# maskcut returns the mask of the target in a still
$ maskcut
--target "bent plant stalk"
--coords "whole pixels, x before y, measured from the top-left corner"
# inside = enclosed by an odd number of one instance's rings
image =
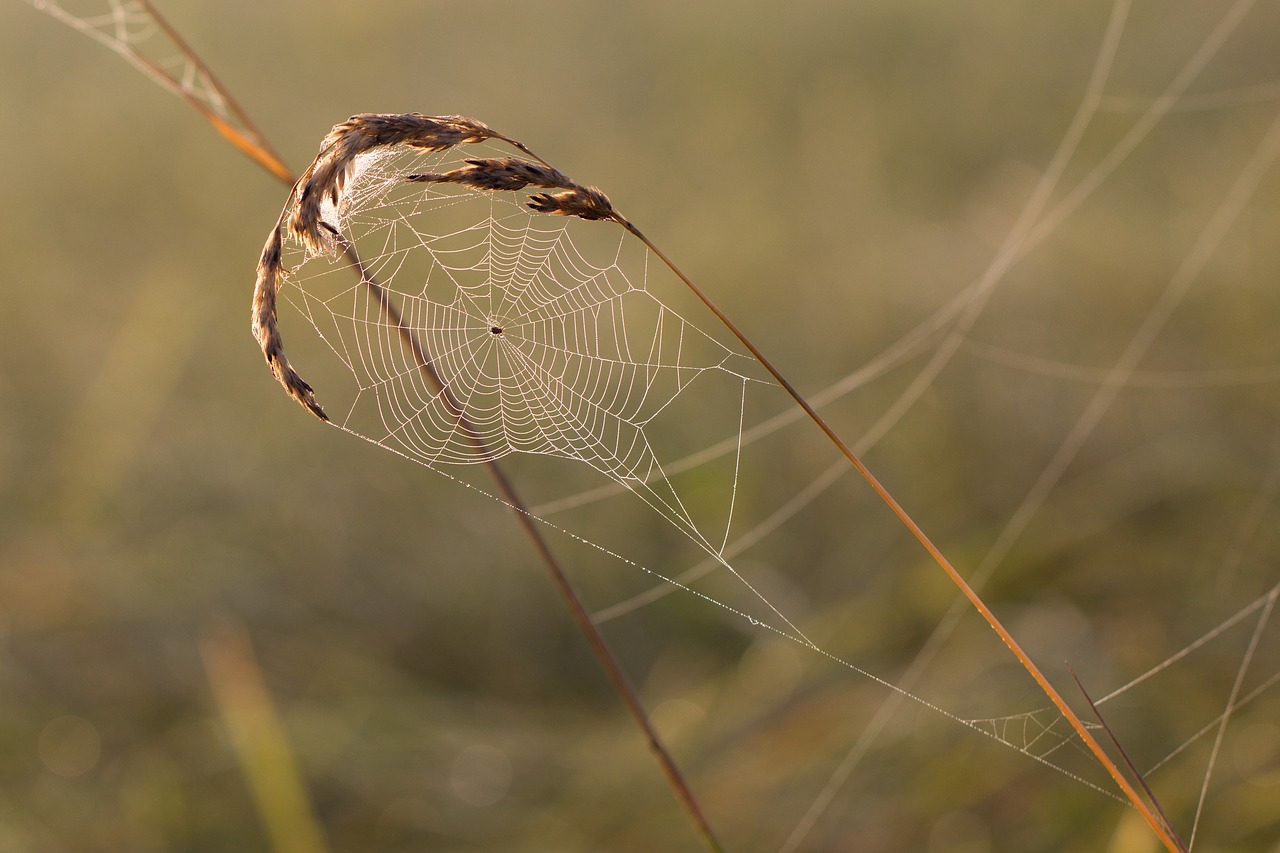
[[[274,373],[290,395],[319,417],[325,418],[308,384],[300,378],[284,356],[274,313],[275,294],[283,268],[279,255],[282,230],[286,229],[312,252],[333,252],[336,246],[350,252],[343,236],[321,217],[321,204],[327,199],[336,204],[341,200],[345,176],[357,157],[376,148],[402,146],[412,149],[439,150],[490,139],[507,141],[534,161],[510,157],[467,159],[464,165],[446,172],[405,175],[405,182],[451,184],[483,192],[514,192],[533,187],[548,191],[530,194],[525,205],[537,213],[616,223],[640,241],[690,289],[795,401],[874,490],[1002,640],[1070,725],[1171,853],[1186,850],[1169,824],[1151,807],[998,618],[900,504],[813,407],[731,319],[643,233],[615,209],[606,195],[597,188],[576,183],[521,144],[474,119],[457,116],[430,117],[417,114],[360,114],[334,127],[313,164],[296,184],[264,251],[255,296],[255,332]],[[456,411],[460,422],[466,424],[464,412]],[[414,351],[420,365],[426,355]]]
[[[320,219],[320,205],[326,193],[340,193],[345,169],[358,154],[380,146],[403,144],[432,151],[491,138],[504,141],[537,162],[510,158],[469,161],[467,166],[446,173],[406,176],[410,181],[453,183],[483,191],[515,191],[531,186],[553,191],[531,195],[527,205],[536,212],[614,222],[638,239],[689,288],[773,377],[873,489],[992,628],[1076,732],[1170,853],[1185,853],[1186,848],[1162,814],[1149,805],[1002,623],[899,503],[810,404],[725,313],[647,237],[616,210],[601,190],[575,183],[523,145],[476,120],[458,116],[360,115],[334,127],[314,164],[296,181],[259,131],[217,83],[205,65],[147,1],[140,4],[234,112],[232,123],[189,94],[159,67],[126,44],[115,49],[199,111],[225,139],[275,177],[292,186],[289,199],[264,248],[254,299],[254,331],[271,369],[291,397],[320,418],[327,420],[309,385],[288,364],[276,324],[275,298],[281,272],[281,233],[286,227],[311,250],[341,252],[373,295],[423,375],[440,392],[468,439],[484,454],[484,442],[469,423],[464,410],[440,379],[428,356],[379,283],[371,277],[348,241]],[[653,728],[641,702],[510,481],[495,460],[485,464],[623,702],[645,736],[677,798],[685,808],[708,850],[722,850],[690,789]]]

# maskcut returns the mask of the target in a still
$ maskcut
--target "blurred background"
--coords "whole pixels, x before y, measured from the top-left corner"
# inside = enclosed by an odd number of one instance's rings
[[[1115,8],[1107,2],[487,3],[160,3],[160,8],[298,171],[332,124],[358,112],[466,113],[518,138],[579,181],[596,184],[731,314],[805,394],[852,378],[824,412],[966,576],[982,575],[988,601],[1080,710],[1065,659],[1097,699],[1168,661],[1166,668],[1103,705],[1109,721],[1186,837],[1208,778],[1196,850],[1280,851],[1280,638],[1264,599],[1280,580],[1280,289],[1280,179],[1266,141],[1280,110],[1280,8],[1273,4],[1138,3],[1129,11],[1097,112],[1016,252],[1000,254],[1077,114]],[[98,44],[22,2],[0,5],[0,101],[8,115],[0,327],[0,850],[701,850],[700,844],[505,507],[462,485],[320,424],[280,393],[248,331],[256,259],[286,189],[228,145],[194,112]],[[1070,742],[1038,731],[1055,720],[992,632],[966,611],[925,666],[911,667],[952,606],[955,591],[863,484],[846,475],[733,564],[830,656],[814,652],[686,592],[666,596],[602,623],[728,850],[1154,851],[1131,809],[1001,740],[1112,790]],[[837,457],[813,427],[798,423],[760,446],[741,478],[735,513],[744,533],[805,492]],[[677,575],[702,557],[637,500],[547,518],[645,567]],[[564,534],[550,539],[597,614],[653,587],[653,578]],[[511,460],[516,484],[539,503],[600,483],[570,461]],[[709,578],[700,590],[742,608],[742,588]],[[903,688],[947,713],[906,700],[836,658]],[[989,738],[947,716],[992,722]]]

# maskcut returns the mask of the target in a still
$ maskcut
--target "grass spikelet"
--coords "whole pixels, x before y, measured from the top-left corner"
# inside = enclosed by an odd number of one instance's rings
[[[287,274],[281,258],[285,233],[299,241],[308,254],[340,255],[351,249],[337,227],[323,218],[325,201],[336,207],[341,204],[346,181],[357,157],[376,149],[400,146],[427,151],[441,151],[460,145],[498,138],[535,159],[511,157],[475,158],[448,172],[409,174],[403,180],[414,183],[448,183],[491,192],[518,191],[531,186],[558,192],[532,194],[526,205],[536,212],[627,224],[601,190],[581,185],[533,155],[523,144],[499,133],[480,120],[459,116],[427,116],[420,114],[368,114],[358,114],[334,126],[323,140],[318,155],[294,185],[278,220],[269,235],[259,262],[252,306],[252,329],[270,369],[291,398],[322,420],[328,420],[310,385],[294,370],[285,354],[277,317],[276,300],[281,280]]]
[[[608,220],[617,222],[625,227],[629,224],[615,211],[610,201],[604,193],[594,187],[574,186],[561,192],[555,193],[541,193],[531,196],[527,204],[532,210],[553,215],[574,216],[587,220],[599,221]]]
[[[313,254],[333,251],[335,247],[330,235],[320,227],[322,203],[326,198],[335,205],[339,203],[347,175],[357,155],[377,148],[401,145],[428,151],[439,151],[458,145],[478,142],[493,138],[506,139],[478,120],[459,116],[430,117],[414,113],[410,114],[358,114],[333,127],[322,142],[319,154],[295,186],[291,199],[297,201],[288,220],[289,229]]]
[[[327,415],[316,400],[311,386],[300,377],[290,364],[285,354],[277,320],[276,301],[280,277],[284,274],[281,230],[278,223],[269,236],[259,262],[252,306],[252,331],[273,374],[292,398],[322,420],[328,420]]]
[[[497,191],[516,191],[531,185],[543,188],[564,188],[577,186],[562,173],[553,168],[517,158],[492,158],[488,159],[469,159],[464,166],[444,173],[411,174],[405,177],[406,182],[433,183],[454,183],[482,190]]]

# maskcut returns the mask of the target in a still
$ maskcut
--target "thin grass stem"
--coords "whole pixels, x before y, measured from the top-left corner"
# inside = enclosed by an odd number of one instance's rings
[[[976,592],[901,505],[811,405],[724,312],[650,240],[630,222],[619,217],[616,221],[645,244],[692,292],[751,353],[806,413],[866,481],[988,623],[1063,716],[1155,833],[1170,853],[1183,853],[1183,848],[1168,832],[1158,817],[1034,662]]]
[[[1153,804],[1162,824],[1177,843],[1180,851],[1186,852],[1188,848],[1177,833],[1143,775],[1135,765],[1110,726],[1106,721],[1098,707],[1071,666],[1067,663],[1067,668],[1081,693],[1090,707],[1099,724],[1107,734],[1109,739],[1120,755],[1131,774],[1136,778],[1144,792]]]

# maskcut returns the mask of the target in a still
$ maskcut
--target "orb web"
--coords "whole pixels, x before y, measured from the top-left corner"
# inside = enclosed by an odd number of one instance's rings
[[[350,253],[309,253],[300,245],[286,246],[286,297],[302,311],[349,375],[349,394],[339,409],[325,403],[338,425],[429,466],[483,463],[519,453],[579,460],[641,497],[712,554],[724,547],[687,512],[650,439],[650,427],[684,393],[696,394],[710,406],[729,407],[738,426],[749,384],[766,383],[754,361],[716,340],[648,290],[649,261],[616,225],[542,214],[526,208],[527,192],[485,192],[449,184],[407,181],[408,176],[445,170],[485,145],[435,152],[383,147],[357,157],[339,197],[323,202],[323,224]],[[331,401],[334,386],[316,386]]]

